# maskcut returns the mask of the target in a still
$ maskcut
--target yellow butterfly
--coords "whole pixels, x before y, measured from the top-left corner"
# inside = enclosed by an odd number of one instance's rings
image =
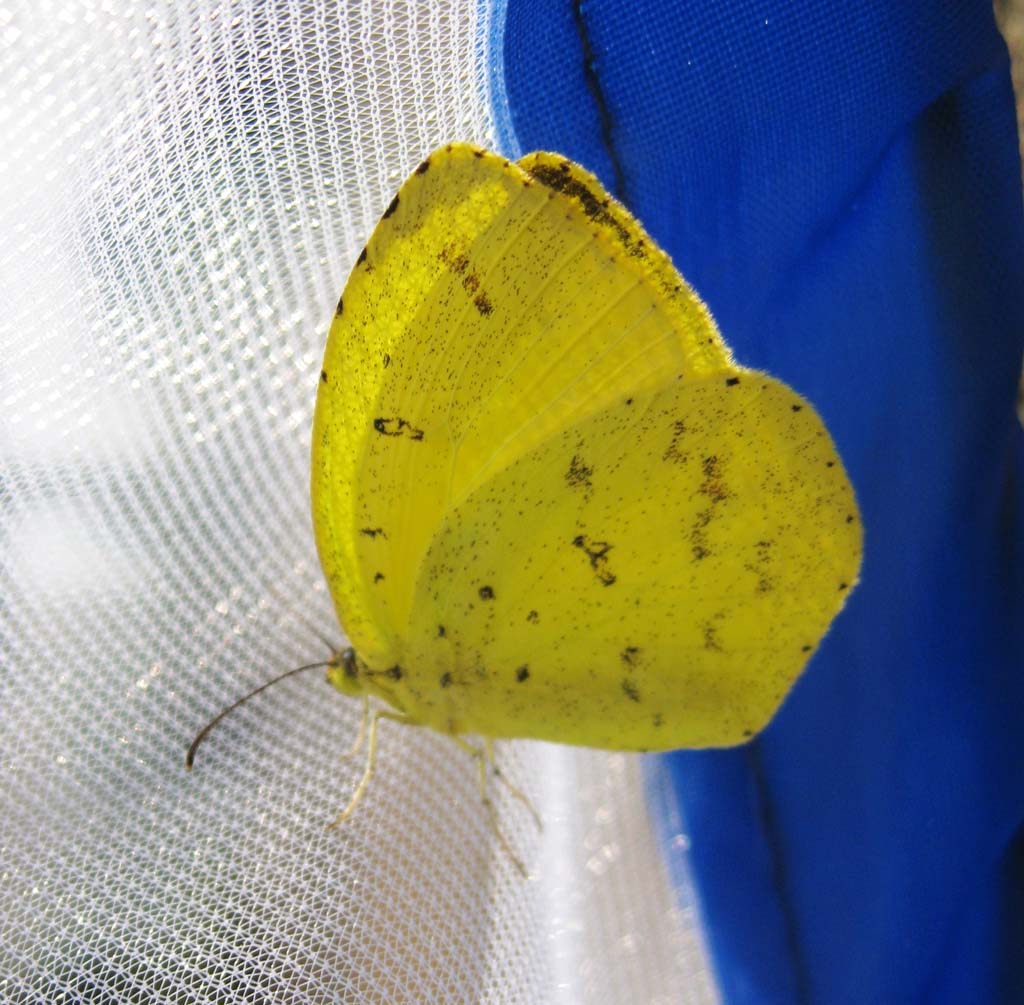
[[[515,163],[469,145],[451,144],[425,159],[396,194],[352,271],[330,329],[316,403],[312,453],[312,512],[317,547],[338,616],[351,642],[327,674],[341,692],[383,699],[394,711],[386,715],[450,734],[534,738],[607,749],[650,750],[739,744],[766,726],[857,580],[863,537],[855,496],[831,437],[812,406],[779,380],[736,364],[705,307],[633,217],[589,173],[561,156],[536,152]]]

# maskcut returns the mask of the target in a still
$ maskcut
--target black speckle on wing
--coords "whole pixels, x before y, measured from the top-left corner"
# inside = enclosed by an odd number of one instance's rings
[[[591,478],[593,474],[593,468],[587,465],[578,454],[574,454],[565,475],[565,480],[570,488],[592,489]]]
[[[474,305],[481,316],[486,317],[493,313],[494,307],[491,297],[483,287],[479,273],[471,265],[468,253],[454,241],[444,246],[438,254],[440,260],[453,275],[461,277],[461,286],[471,298]]]
[[[414,427],[405,419],[398,417],[393,418],[379,417],[373,420],[373,428],[382,435],[390,437],[405,437],[413,441],[422,441],[425,437],[422,429]]]
[[[616,582],[616,577],[609,568],[608,561],[608,554],[614,546],[607,542],[594,540],[584,535],[580,534],[573,539],[572,544],[583,551],[587,555],[590,565],[599,581],[605,586],[610,586]]]
[[[718,636],[718,631],[716,626],[711,622],[706,622],[702,627],[703,645],[704,649],[715,652],[722,652],[723,648]]]
[[[681,420],[674,420],[670,441],[663,454],[662,459],[669,462],[681,464],[686,462],[689,456],[683,447],[683,442],[687,429],[685,422]]]

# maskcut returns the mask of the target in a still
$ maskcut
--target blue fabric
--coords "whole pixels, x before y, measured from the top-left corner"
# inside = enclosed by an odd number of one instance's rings
[[[825,4],[812,0],[737,0],[731,3],[508,0],[503,42],[506,107],[494,109],[510,146],[560,150],[592,169],[634,210],[706,300],[739,360],[781,376],[814,402],[832,431],[859,495],[867,539],[861,584],[771,727],[744,749],[668,754],[665,762],[679,794],[692,844],[690,856],[721,987],[727,1003],[899,1003],[1024,1002],[1024,441],[1014,407],[1024,336],[1024,216],[1008,58],[987,0],[955,3],[926,0]]]

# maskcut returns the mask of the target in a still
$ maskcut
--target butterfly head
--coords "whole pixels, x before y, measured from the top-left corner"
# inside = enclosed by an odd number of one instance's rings
[[[359,696],[366,692],[365,680],[361,680],[362,673],[366,668],[357,657],[353,648],[347,647],[335,652],[328,664],[326,676],[329,682],[342,693],[352,696]]]

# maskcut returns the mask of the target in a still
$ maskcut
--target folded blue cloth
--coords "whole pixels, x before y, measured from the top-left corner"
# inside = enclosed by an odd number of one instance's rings
[[[781,376],[816,405],[833,434],[859,496],[866,533],[862,582],[771,727],[746,748],[666,755],[692,842],[690,857],[720,983],[727,1003],[1024,1003],[1024,438],[1014,410],[1024,342],[1024,213],[1008,57],[987,1],[824,4],[810,0],[740,0],[730,3],[507,0],[500,81],[509,104],[495,109],[507,153],[555,148],[590,168],[636,213],[709,305],[739,361]]]

